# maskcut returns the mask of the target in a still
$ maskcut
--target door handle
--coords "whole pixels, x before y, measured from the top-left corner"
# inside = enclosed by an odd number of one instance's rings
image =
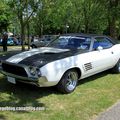
[[[112,54],[114,54],[113,50],[111,53]]]

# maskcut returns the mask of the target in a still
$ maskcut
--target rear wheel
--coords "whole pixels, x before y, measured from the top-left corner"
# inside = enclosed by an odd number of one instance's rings
[[[78,73],[74,70],[70,70],[66,72],[61,79],[57,86],[58,90],[62,92],[63,93],[70,93],[74,91],[77,85],[78,81]]]
[[[119,60],[112,70],[113,70],[114,73],[120,73],[120,58]]]

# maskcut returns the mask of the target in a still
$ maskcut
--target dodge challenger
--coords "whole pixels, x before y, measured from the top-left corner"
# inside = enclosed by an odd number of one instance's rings
[[[65,34],[67,35],[62,35],[48,44],[47,46],[39,48],[37,48],[27,51],[16,54],[8,57],[8,59],[6,55],[6,59],[2,60],[1,61],[0,65],[1,73],[7,76],[7,80],[15,85],[17,81],[36,85],[40,87],[55,86],[57,86],[58,90],[62,92],[63,93],[70,93],[74,91],[77,85],[78,81],[82,79],[98,73],[109,69],[117,73],[120,73],[120,44],[117,44],[114,40],[109,37],[101,35],[96,35],[74,34]]]

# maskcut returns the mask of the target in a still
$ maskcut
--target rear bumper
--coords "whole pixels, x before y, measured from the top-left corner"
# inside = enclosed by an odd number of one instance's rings
[[[48,81],[46,77],[44,76],[39,77],[39,78],[25,77],[20,76],[9,73],[2,70],[0,72],[5,75],[8,76],[12,77],[16,79],[16,81],[18,81],[26,83],[35,85],[41,87],[45,85],[45,83],[48,83]]]

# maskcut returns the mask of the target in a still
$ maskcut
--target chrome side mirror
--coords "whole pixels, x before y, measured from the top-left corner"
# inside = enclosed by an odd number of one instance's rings
[[[99,51],[103,50],[103,47],[102,46],[98,46],[97,49]]]

